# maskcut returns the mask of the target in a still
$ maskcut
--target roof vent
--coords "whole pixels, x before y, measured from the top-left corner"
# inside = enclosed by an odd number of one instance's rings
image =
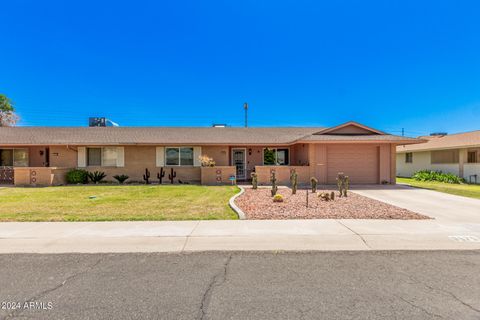
[[[221,128],[227,127],[227,124],[212,124],[212,127]]]
[[[446,132],[433,132],[435,133],[431,133],[430,136],[445,136],[449,134]]]

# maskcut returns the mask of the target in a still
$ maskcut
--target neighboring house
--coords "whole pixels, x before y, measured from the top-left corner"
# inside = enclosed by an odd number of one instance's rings
[[[464,178],[468,181],[475,182],[475,178],[480,184],[480,130],[471,132],[448,135],[438,135],[418,137],[427,141],[421,144],[400,146],[397,147],[397,176],[410,177],[417,171],[426,169],[451,173]]]
[[[155,180],[156,174],[162,166],[166,172],[166,181],[171,169],[175,170],[177,180],[208,184],[227,183],[233,174],[239,180],[248,180],[253,170],[257,173],[260,184],[269,184],[271,170],[275,170],[280,183],[288,183],[291,169],[297,170],[300,183],[309,183],[311,177],[315,177],[323,184],[334,184],[338,173],[343,172],[349,176],[351,183],[364,184],[395,183],[395,149],[397,145],[420,143],[419,139],[390,135],[354,122],[350,122],[331,128],[286,127],[282,128],[193,127],[0,127],[0,167],[4,166],[3,183],[28,184],[61,184],[65,182],[65,172],[72,168],[84,168],[90,171],[104,171],[112,181],[112,175],[123,174],[130,176],[130,181],[141,181],[146,168],[151,172],[151,180]],[[216,167],[210,168],[201,167],[198,158],[202,155],[210,156],[216,163]]]

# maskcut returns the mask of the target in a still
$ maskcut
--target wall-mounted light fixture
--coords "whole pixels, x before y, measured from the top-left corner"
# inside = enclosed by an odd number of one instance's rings
[[[252,156],[252,149],[250,147],[248,151],[250,156],[251,154]]]

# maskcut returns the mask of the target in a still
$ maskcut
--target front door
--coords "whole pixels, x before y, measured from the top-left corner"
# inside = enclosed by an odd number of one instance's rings
[[[236,174],[237,180],[245,180],[246,178],[246,149],[242,148],[244,149],[232,149],[232,165],[236,167]]]

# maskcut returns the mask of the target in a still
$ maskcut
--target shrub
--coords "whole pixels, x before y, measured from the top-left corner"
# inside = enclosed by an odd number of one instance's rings
[[[273,198],[273,202],[283,202],[284,200],[283,196],[280,194],[275,194]]]
[[[112,177],[117,180],[120,184],[123,184],[128,178],[129,180],[129,176],[127,175],[121,174],[123,175],[116,175]]]
[[[97,184],[106,177],[106,174],[103,172],[96,171],[92,172],[88,172],[88,177],[93,183]]]
[[[66,179],[69,184],[84,184],[88,182],[88,173],[86,170],[78,169],[73,169],[69,171],[68,171],[66,175]]]
[[[216,163],[215,162],[214,160],[206,155],[201,155],[203,156],[199,156],[199,161],[201,162],[201,166],[204,167],[214,167]]]
[[[464,181],[465,180],[453,174],[449,173],[444,173],[440,171],[422,170],[417,172],[411,177],[415,180],[420,181],[436,181],[445,183],[458,184],[463,183]]]

